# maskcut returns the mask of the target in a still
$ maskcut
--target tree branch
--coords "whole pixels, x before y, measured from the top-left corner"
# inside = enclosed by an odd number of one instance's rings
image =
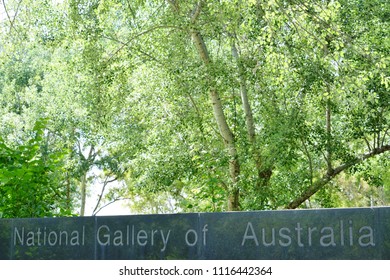
[[[13,28],[17,33],[17,31],[14,27],[14,23],[17,15],[19,11],[20,5],[21,4],[23,0],[19,1],[15,14],[12,20],[11,19],[10,15],[9,14],[8,10],[5,3],[5,0],[2,0],[3,6],[4,6],[4,10],[8,19],[10,23],[10,32]]]
[[[249,102],[248,94],[245,77],[245,72],[242,65],[240,61],[240,59],[236,45],[234,41],[233,42],[232,40],[231,45],[232,54],[235,59],[238,68],[238,72],[240,87],[241,98],[243,110],[244,110],[247,129],[248,136],[248,140],[253,144],[255,143],[255,129],[254,120],[252,112],[252,109]]]
[[[389,126],[384,132],[381,144],[382,148],[386,139],[387,134],[388,136],[388,132],[390,128]]]
[[[390,151],[390,145],[385,145],[380,148],[373,149],[373,150],[354,159],[337,167],[337,168],[333,169],[332,173],[328,173],[324,175],[321,179],[313,184],[307,189],[297,198],[284,207],[287,209],[294,209],[298,207],[305,201],[316,193],[335,177],[339,174],[347,169],[368,159],[377,155]]]
[[[204,1],[200,0],[197,4],[191,16],[191,23],[194,24],[197,20],[200,14],[203,2]]]
[[[102,210],[108,206],[118,201],[125,200],[130,200],[130,198],[115,198],[115,199],[106,204],[99,208],[99,210],[94,213],[93,216],[95,216]]]
[[[94,213],[91,215],[95,215],[96,210],[97,210],[103,197],[103,195],[105,191],[106,187],[108,184],[113,182],[117,180],[117,177],[113,178],[115,179],[109,180],[108,181],[109,177],[110,176],[107,176],[103,184],[102,190],[100,196],[99,194],[99,198],[94,209],[92,213]]]
[[[177,13],[180,11],[180,7],[179,6],[175,0],[167,0],[167,1],[174,9]]]
[[[165,28],[173,29],[177,29],[182,30],[184,29],[178,26],[168,25],[159,25],[150,28],[137,34],[136,34],[130,38],[130,39],[125,42],[123,42],[117,39],[110,37],[106,37],[104,38],[109,39],[117,42],[121,44],[121,46],[114,52],[113,52],[107,60],[107,62],[111,60],[114,57],[122,50],[126,47],[134,40],[141,36],[159,29],[167,29]]]
[[[313,168],[313,163],[312,158],[308,150],[304,137],[300,134],[299,139],[301,140],[303,147],[303,152],[306,156],[308,160],[309,165],[310,177],[310,184],[313,184],[313,173],[314,175]]]

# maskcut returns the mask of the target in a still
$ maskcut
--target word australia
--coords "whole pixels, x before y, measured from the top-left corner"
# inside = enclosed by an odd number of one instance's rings
[[[262,246],[266,247],[275,246],[287,247],[291,246],[306,247],[316,246],[325,247],[346,246],[375,247],[374,230],[371,226],[366,225],[362,226],[355,226],[352,220],[344,221],[345,220],[340,220],[333,225],[320,226],[308,225],[303,225],[298,222],[294,225],[290,226],[274,227],[264,227],[260,224],[253,224],[252,222],[248,222],[242,238],[241,246],[248,245]]]

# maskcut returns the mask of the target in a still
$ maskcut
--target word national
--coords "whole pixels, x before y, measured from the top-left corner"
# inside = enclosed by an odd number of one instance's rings
[[[85,226],[83,226],[81,231],[75,230],[62,230],[58,231],[50,230],[47,227],[39,228],[33,231],[27,231],[24,226],[19,230],[16,226],[14,229],[14,245],[31,246],[85,246]]]
[[[298,221],[295,226],[290,227],[270,228],[261,227],[259,226],[255,228],[252,222],[248,222],[242,239],[241,246],[249,244],[258,246],[263,245],[264,247],[277,246],[288,247],[294,244],[300,247],[311,246],[329,247],[330,246],[353,246],[357,243],[361,247],[375,246],[374,231],[372,227],[367,225],[359,227],[354,227],[352,220],[345,221],[341,219],[338,224],[334,226],[303,226]]]

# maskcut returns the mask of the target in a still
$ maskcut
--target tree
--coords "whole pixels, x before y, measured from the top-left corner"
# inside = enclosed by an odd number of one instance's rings
[[[103,166],[104,159],[109,157],[101,154],[104,146],[104,134],[108,132],[104,128],[110,126],[104,116],[109,116],[110,105],[115,106],[115,103],[103,102],[101,93],[109,86],[104,82],[108,79],[105,73],[100,76],[99,71],[103,66],[95,64],[100,58],[92,55],[94,40],[84,36],[72,23],[72,19],[68,15],[66,7],[67,3],[52,3],[46,2],[41,5],[35,2],[19,2],[7,1],[6,6],[10,17],[8,21],[4,21],[4,44],[1,52],[4,72],[3,79],[1,84],[4,119],[8,123],[3,128],[3,135],[7,135],[5,142],[11,142],[17,140],[23,141],[36,120],[42,117],[50,117],[51,121],[47,128],[50,137],[49,150],[64,150],[71,151],[66,163],[66,184],[74,191],[79,186],[80,200],[80,214],[84,215],[87,190],[92,168],[98,165]],[[74,40],[67,40],[73,36]],[[92,25],[89,31],[94,30]]]
[[[145,169],[131,174],[133,180],[143,179],[142,184],[130,183],[134,187],[145,187],[153,192],[169,191],[174,195],[177,191],[175,180],[192,186],[191,179],[202,183],[206,187],[193,187],[199,195],[205,190],[209,198],[216,192],[229,197],[229,210],[238,209],[241,196],[242,208],[260,209],[280,207],[285,203],[294,208],[312,196],[334,179],[339,173],[373,156],[387,151],[387,145],[374,152],[353,148],[361,139],[352,137],[347,133],[351,127],[342,123],[349,118],[349,109],[352,103],[359,110],[365,107],[366,103],[359,104],[362,99],[350,94],[359,87],[361,75],[356,70],[356,38],[352,42],[349,28],[344,27],[340,17],[344,11],[337,2],[304,4],[300,2],[290,3],[242,1],[234,4],[225,2],[213,3],[198,1],[156,3],[152,1],[138,3],[121,12],[115,9],[122,7],[120,2],[112,9],[104,2],[104,15],[120,13],[121,17],[109,37],[119,45],[113,55],[120,56],[131,50],[152,72],[141,66],[135,76],[134,91],[141,95],[141,99],[128,99],[137,102],[148,100],[137,112],[142,120],[149,120],[145,128],[154,140],[157,134],[160,143],[148,141],[140,161],[134,160],[131,165],[148,162]],[[184,95],[190,104],[199,124],[198,153],[187,144],[179,151],[169,146],[179,141],[172,135],[171,122],[177,127],[176,117],[184,118],[178,100],[182,100],[183,85],[192,93]],[[130,36],[126,33],[126,18],[130,18],[135,27]],[[181,159],[176,160],[169,154],[192,156],[192,163]],[[205,139],[214,143],[207,148],[218,149],[220,153],[211,153],[204,147]],[[134,14],[146,15],[136,26]],[[211,155],[211,164],[197,165],[197,161],[207,162],[207,156]],[[282,184],[295,185],[287,194]],[[145,44],[153,47],[152,54],[142,49]],[[240,102],[235,92],[241,93],[242,110],[236,104]],[[205,124],[212,133],[217,131],[217,135],[204,133]],[[192,171],[188,177],[188,172],[177,169],[178,165]],[[149,98],[150,92],[160,94],[159,98]],[[205,110],[206,102],[211,103],[211,111]],[[150,125],[163,124],[152,131]],[[186,202],[191,191],[187,191],[184,196]],[[201,173],[209,174],[203,181]],[[296,172],[299,177],[291,176],[291,172]],[[216,127],[210,121],[213,115]],[[252,101],[248,96],[248,92],[252,92]],[[348,54],[355,58],[346,60]],[[148,20],[152,13],[154,21]],[[257,121],[255,129],[252,119]],[[184,127],[180,125],[182,137]],[[240,15],[244,10],[245,18]]]
[[[65,170],[64,165],[64,158],[66,155],[65,151],[50,152],[46,150],[47,140],[47,131],[45,131],[45,120],[40,120],[34,125],[32,138],[24,144],[20,144],[13,148],[9,147],[5,144],[4,140],[0,138],[0,202],[1,200],[0,213],[3,218],[26,217],[41,217],[57,215],[64,216],[72,214],[72,198],[66,184],[64,184],[65,179],[62,172]]]
[[[119,0],[91,1],[73,0],[56,3],[47,1],[43,6],[32,2],[6,1],[8,15],[2,25],[9,38],[0,51],[4,64],[0,67],[2,99],[3,124],[2,133],[8,141],[28,138],[22,127],[30,130],[35,120],[43,116],[50,116],[51,148],[57,150],[63,147],[73,152],[66,162],[71,184],[79,187],[80,213],[83,214],[89,186],[101,175],[102,187],[96,206],[124,199],[135,200],[137,209],[159,209],[163,211],[205,211],[248,210],[345,205],[345,185],[362,180],[371,187],[385,189],[386,179],[378,179],[378,169],[388,163],[389,137],[389,88],[387,22],[389,6],[385,1],[276,1],[254,0],[228,1],[123,1]],[[105,186],[113,180],[124,184],[107,192]]]

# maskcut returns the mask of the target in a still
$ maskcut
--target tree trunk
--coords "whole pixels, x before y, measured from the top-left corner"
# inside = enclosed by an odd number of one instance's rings
[[[81,192],[81,201],[80,212],[80,216],[84,216],[85,214],[86,198],[87,180],[87,176],[88,172],[93,164],[96,155],[93,144],[90,148],[87,158],[84,157],[80,143],[79,144],[79,155],[81,159],[82,163],[81,170],[82,174],[80,179],[81,185],[80,184]]]
[[[220,134],[222,137],[229,156],[229,174],[231,182],[231,185],[228,189],[229,194],[228,201],[228,211],[235,211],[239,210],[239,191],[238,184],[240,171],[240,167],[238,157],[234,136],[230,128],[227,123],[226,117],[224,113],[222,103],[218,92],[214,85],[214,78],[209,74],[208,79],[210,86],[209,96],[213,111],[214,117],[218,126]],[[205,65],[209,66],[212,62],[210,58],[208,50],[200,32],[196,28],[191,28],[189,33],[197,50],[199,56]],[[196,5],[191,16],[191,22],[194,26],[201,12],[202,4],[203,4],[201,0]],[[180,13],[180,8],[175,1],[170,0],[168,1],[176,13]]]
[[[213,110],[214,117],[218,126],[221,135],[223,139],[228,152],[229,158],[229,169],[230,177],[232,184],[231,188],[229,189],[228,208],[229,211],[235,211],[239,210],[239,196],[238,179],[240,172],[240,167],[238,159],[238,155],[235,141],[234,136],[230,128],[227,123],[226,117],[224,113],[222,103],[218,92],[216,88],[211,87],[209,94]],[[200,57],[205,64],[208,65],[211,63],[207,48],[201,35],[198,30],[191,30],[191,35]],[[214,79],[211,77],[208,78],[212,81]]]
[[[326,136],[327,134],[326,151],[327,155],[326,156],[327,166],[327,170],[328,174],[331,174],[333,170],[332,165],[332,140],[331,117],[331,104],[330,97],[327,98],[326,109]],[[328,94],[330,94],[330,90],[328,85],[327,88]]]
[[[80,216],[85,216],[85,210],[86,200],[86,196],[87,178],[87,172],[85,172],[81,177],[81,201],[80,212]]]
[[[237,49],[235,44],[233,41],[232,46],[232,54],[236,61],[237,62],[239,78],[240,88],[241,97],[243,110],[245,115],[246,125],[247,127],[248,139],[251,144],[255,144],[255,129],[253,116],[251,107],[249,102],[246,83],[245,77],[244,70],[239,60],[239,57]]]
[[[262,157],[260,149],[258,149],[256,141],[255,124],[251,107],[249,101],[244,68],[241,64],[237,48],[234,40],[231,45],[232,49],[232,54],[235,59],[237,63],[239,77],[240,89],[242,105],[245,117],[248,139],[249,142],[252,147],[252,152],[256,167],[258,177],[256,187],[259,192],[262,199],[262,203],[263,205],[268,196],[268,189],[266,188],[272,175],[272,170],[270,167],[264,166]],[[260,208],[264,207],[260,204]]]
[[[224,114],[221,101],[218,92],[214,89],[210,89],[210,97],[213,109],[214,116],[218,126],[220,133],[222,137],[229,156],[229,172],[230,178],[232,185],[229,191],[229,198],[228,211],[239,211],[239,195],[238,180],[240,172],[240,168],[236,146],[234,136],[227,123],[226,118]]]

